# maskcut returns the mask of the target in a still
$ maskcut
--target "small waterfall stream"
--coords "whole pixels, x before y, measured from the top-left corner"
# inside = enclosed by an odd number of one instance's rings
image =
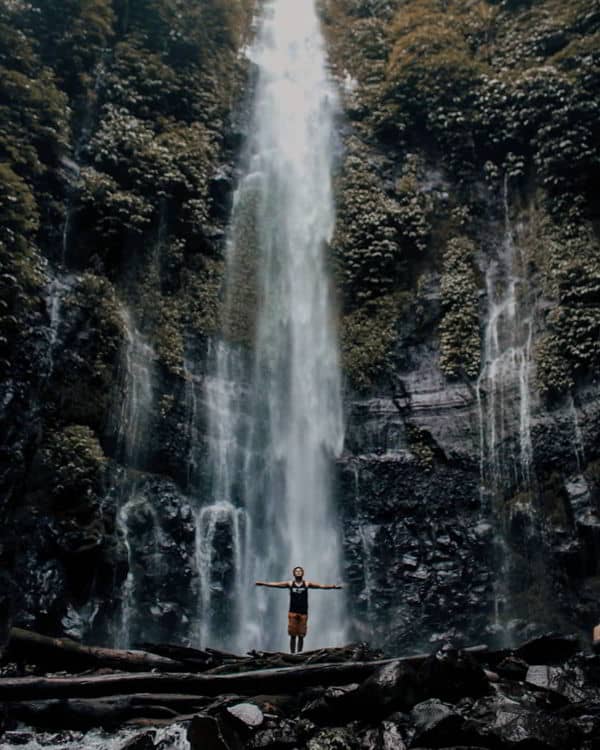
[[[504,235],[496,257],[489,262],[486,272],[487,310],[483,352],[483,366],[477,385],[477,398],[480,434],[480,472],[482,511],[494,519],[496,534],[495,624],[499,630],[505,629],[508,620],[514,616],[513,589],[516,578],[526,580],[532,571],[517,570],[509,542],[511,519],[518,513],[531,520],[535,514],[532,502],[536,482],[533,470],[533,457],[531,431],[531,389],[532,343],[536,302],[530,298],[525,261],[516,242],[516,230],[511,221],[508,190],[508,177],[505,177],[503,196],[504,220]]]
[[[118,423],[117,454],[120,461],[129,469],[141,469],[146,454],[149,428],[154,396],[154,372],[155,352],[136,327],[130,312],[124,306],[121,311],[125,334],[125,344],[123,352],[123,372],[122,399]],[[136,510],[145,510],[149,507],[145,497],[141,494],[135,477],[123,478],[117,503],[116,525],[127,551],[128,572],[120,593],[120,621],[117,626],[116,641],[119,647],[131,646],[133,622],[136,612],[137,570],[139,563],[134,553],[132,536],[130,529]],[[158,544],[159,527],[155,516],[151,514],[154,547]],[[137,544],[146,541],[136,539]]]
[[[244,299],[256,299],[256,311],[246,310],[254,343],[251,363],[233,343],[216,342],[212,354],[212,375],[207,379],[206,394],[209,410],[209,443],[213,473],[213,504],[201,510],[199,521],[202,550],[199,555],[203,581],[203,632],[206,637],[220,631],[230,634],[230,644],[238,647],[283,648],[287,640],[284,620],[288,593],[254,589],[254,580],[289,580],[293,565],[304,565],[308,580],[337,583],[341,573],[341,548],[332,499],[330,464],[343,445],[343,431],[337,346],[324,252],[334,227],[334,211],[331,182],[336,95],[328,76],[324,46],[313,1],[275,0],[265,5],[259,31],[249,54],[258,71],[247,166],[235,196],[228,254],[227,311],[232,318],[239,303],[240,280],[255,287]],[[333,645],[343,640],[341,592],[312,592],[310,646]],[[215,602],[225,586],[231,603],[230,612],[219,612]],[[214,550],[220,547],[219,566],[228,561],[230,580],[219,579]],[[220,526],[227,539],[215,540]]]

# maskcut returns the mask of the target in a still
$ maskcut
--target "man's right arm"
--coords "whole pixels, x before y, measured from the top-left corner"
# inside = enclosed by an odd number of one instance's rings
[[[290,584],[289,581],[275,582],[270,582],[256,581],[256,586],[262,586],[280,588],[289,588]]]

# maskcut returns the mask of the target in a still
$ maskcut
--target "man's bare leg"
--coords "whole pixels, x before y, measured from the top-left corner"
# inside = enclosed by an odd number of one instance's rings
[[[290,650],[293,655],[296,651],[296,637],[291,635],[290,640]],[[302,639],[299,640],[302,641]],[[301,646],[300,649],[301,651]]]
[[[303,644],[304,638],[303,636],[299,636],[298,639],[298,645],[297,649],[298,653],[302,652],[303,648]]]

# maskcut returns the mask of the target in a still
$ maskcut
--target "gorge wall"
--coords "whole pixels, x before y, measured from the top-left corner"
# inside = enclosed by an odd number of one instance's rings
[[[320,8],[332,67],[344,101],[337,180],[337,228],[328,251],[339,297],[346,439],[337,467],[336,498],[343,529],[351,634],[394,649],[424,647],[449,633],[454,640],[504,640],[550,627],[589,628],[598,617],[600,508],[600,395],[596,375],[600,357],[600,253],[597,229],[599,33],[600,9],[594,0],[478,2],[326,0]],[[205,378],[219,321],[225,238],[254,69],[239,51],[252,34],[251,5],[216,0],[196,6],[169,0],[71,2],[1,3],[0,54],[3,126],[0,135],[2,305],[0,309],[1,385],[2,596],[10,609],[10,621],[48,632],[126,644],[145,639],[197,641],[203,585],[227,639],[235,570],[235,525],[227,518],[202,527],[202,509],[211,503]],[[240,283],[237,314],[243,323],[255,295],[249,271]],[[209,557],[210,581],[200,580]]]

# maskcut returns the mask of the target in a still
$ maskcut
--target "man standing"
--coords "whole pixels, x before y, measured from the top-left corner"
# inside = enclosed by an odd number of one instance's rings
[[[290,647],[291,653],[303,651],[303,643],[307,630],[308,606],[308,589],[339,589],[343,587],[337,584],[327,585],[304,580],[304,570],[300,565],[292,570],[294,577],[292,581],[272,582],[257,581],[255,585],[279,588],[288,588],[290,592],[290,601],[288,617],[288,633],[290,637]]]

